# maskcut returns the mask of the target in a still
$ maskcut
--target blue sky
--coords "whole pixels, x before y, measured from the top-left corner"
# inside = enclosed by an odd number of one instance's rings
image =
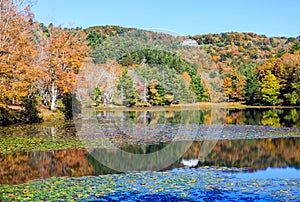
[[[216,33],[236,31],[239,32],[253,32],[270,36],[278,36],[295,37],[300,35],[300,1],[296,0],[286,0],[284,1],[272,0],[176,0],[80,0],[38,0],[36,4],[32,9],[36,15],[37,20],[46,24],[52,22],[56,25],[85,27],[100,25],[118,25],[126,27],[133,27],[146,29],[151,28],[172,31],[184,35],[190,35],[210,33]]]

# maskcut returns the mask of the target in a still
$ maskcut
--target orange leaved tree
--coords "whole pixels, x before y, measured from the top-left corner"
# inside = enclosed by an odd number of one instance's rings
[[[76,29],[63,29],[60,27],[54,27],[49,25],[47,30],[47,34],[44,34],[42,44],[42,58],[41,67],[42,73],[39,82],[40,87],[39,92],[50,104],[50,109],[55,111],[58,97],[71,92],[74,84],[76,80],[76,75],[83,62],[84,58],[88,55],[88,48],[83,31]]]
[[[0,104],[2,105],[14,103],[20,101],[21,98],[27,96],[34,91],[34,86],[38,75],[38,71],[35,65],[37,53],[35,38],[33,33],[35,25],[32,22],[33,15],[30,11],[30,5],[23,3],[26,1],[18,0],[1,0],[0,3]]]

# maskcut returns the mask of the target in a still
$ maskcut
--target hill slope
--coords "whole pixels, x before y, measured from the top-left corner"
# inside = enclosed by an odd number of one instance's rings
[[[298,86],[294,85],[288,87],[286,82],[287,72],[280,74],[275,72],[277,67],[274,66],[269,68],[270,72],[265,72],[264,66],[270,63],[275,63],[281,67],[285,66],[279,61],[296,60],[294,66],[289,68],[296,72],[298,72],[297,64],[300,46],[297,38],[273,37],[269,37],[252,33],[238,33],[234,32],[217,34],[210,34],[190,36],[174,36],[167,34],[154,32],[132,28],[125,28],[117,26],[99,26],[89,28],[85,30],[88,36],[93,34],[102,40],[90,40],[90,44],[95,44],[91,56],[96,63],[102,63],[107,60],[115,60],[124,66],[138,66],[142,63],[149,63],[149,58],[146,59],[142,50],[151,49],[167,51],[175,55],[185,61],[195,74],[201,77],[199,81],[206,88],[206,99],[203,93],[202,100],[220,101],[225,99],[231,101],[245,101],[250,104],[279,105],[277,104],[298,105],[300,96]],[[156,65],[164,65],[170,68],[181,64],[165,64],[164,61],[169,59],[162,55],[153,55]],[[198,46],[183,46],[182,42],[188,39],[191,39],[197,42]],[[294,83],[298,81],[298,73],[290,75],[290,80]],[[184,80],[188,81],[194,76],[187,71],[189,77]],[[288,94],[287,90],[294,89],[294,94]],[[273,75],[276,80],[280,80],[280,83],[272,82]],[[276,89],[272,89],[267,88],[270,84]],[[135,58],[129,57],[134,52]],[[125,57],[128,60],[120,60]],[[139,57],[136,53],[140,53]]]

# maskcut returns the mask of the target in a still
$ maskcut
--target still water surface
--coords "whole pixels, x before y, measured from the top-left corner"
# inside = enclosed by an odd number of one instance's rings
[[[204,158],[199,158],[199,152],[204,142],[201,135],[195,138],[193,143],[187,151],[175,162],[163,170],[171,170],[179,168],[196,168],[204,166],[223,166],[233,168],[243,168],[243,172],[236,175],[242,178],[265,177],[279,176],[285,178],[293,177],[300,178],[300,109],[255,109],[237,110],[229,110],[213,116],[220,117],[219,121],[224,125],[221,135],[210,153]],[[70,176],[75,177],[119,173],[94,160],[97,153],[107,153],[106,158],[110,158],[110,150],[104,148],[100,149],[95,148],[92,155],[85,149],[76,149],[41,151],[23,151],[4,154],[0,152],[0,184],[18,184],[37,179],[64,176]],[[176,125],[197,124],[201,127],[210,124],[212,117],[210,110],[201,110],[196,112],[182,111],[120,112],[126,123],[145,126],[156,126],[164,123],[163,127]],[[13,135],[28,137],[37,136],[43,136],[55,138],[76,137],[77,133],[73,123],[54,124],[17,127],[0,128],[1,139]],[[122,137],[122,141],[118,141],[118,148],[131,153],[152,153],[160,150],[169,144],[168,139],[154,137],[151,141],[133,141],[129,138]],[[101,120],[110,120],[106,118],[114,116],[112,112],[97,112],[97,117]],[[185,142],[177,142],[177,147],[181,147]],[[129,126],[121,123],[117,126]],[[136,162],[142,165],[144,162]]]

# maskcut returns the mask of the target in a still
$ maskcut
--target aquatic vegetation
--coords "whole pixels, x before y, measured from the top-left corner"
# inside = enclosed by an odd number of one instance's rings
[[[104,201],[109,201],[113,200],[118,201],[122,200],[131,201],[142,200],[140,201],[151,200],[161,201],[166,200],[183,201],[206,200],[217,200],[223,198],[230,200],[268,200],[272,201],[277,200],[298,200],[300,196],[300,178],[284,179],[279,178],[267,179],[249,179],[237,178],[235,172],[242,170],[235,167],[231,169],[224,167],[202,167],[195,169],[174,169],[168,172],[147,172],[109,175],[90,177],[69,178],[65,177],[59,178],[52,178],[32,181],[26,184],[9,186],[10,185],[0,185],[3,194],[2,201],[20,200],[37,201],[89,201],[93,200]]]
[[[84,147],[79,140],[66,138],[64,139],[57,139],[45,138],[41,137],[39,138],[35,137],[31,138],[25,137],[6,137],[0,139],[0,152],[3,153],[9,153],[19,151],[33,151],[38,150],[42,151],[53,150],[65,149],[80,148],[84,148]]]

